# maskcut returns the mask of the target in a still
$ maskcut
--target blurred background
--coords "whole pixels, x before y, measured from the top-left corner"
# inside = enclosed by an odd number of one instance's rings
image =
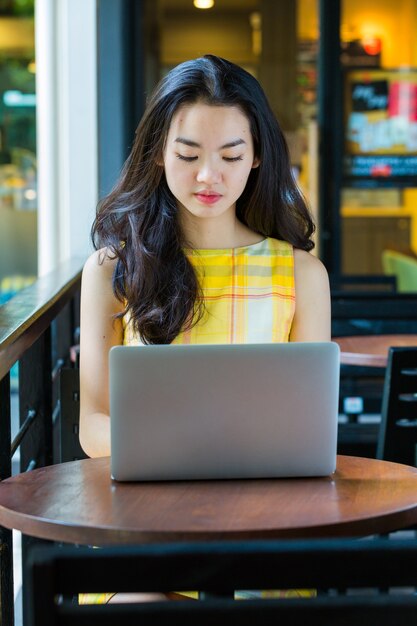
[[[97,200],[111,189],[131,146],[134,133],[150,90],[169,69],[182,61],[207,53],[215,53],[243,66],[259,79],[286,134],[290,149],[294,173],[318,222],[317,251],[333,276],[380,275],[388,271],[384,253],[388,249],[414,259],[417,248],[417,69],[416,27],[417,23],[417,0],[142,0],[0,0],[0,303],[68,255],[89,253],[88,232]],[[92,135],[88,140],[81,130],[82,119]],[[412,282],[404,281],[402,290],[414,290]],[[86,167],[76,165],[83,159],[89,159]],[[78,189],[84,200],[73,198]]]

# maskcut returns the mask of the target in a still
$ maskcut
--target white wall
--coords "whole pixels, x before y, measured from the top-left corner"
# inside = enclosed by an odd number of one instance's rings
[[[97,29],[96,0],[35,0],[35,27],[37,82],[37,146],[38,168],[38,272],[42,275],[53,269],[58,263],[75,256],[86,257],[91,250],[89,233],[98,199],[97,93]]]

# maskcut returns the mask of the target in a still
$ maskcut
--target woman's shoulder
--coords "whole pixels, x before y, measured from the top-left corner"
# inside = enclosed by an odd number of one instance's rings
[[[295,273],[300,275],[307,280],[312,279],[328,281],[327,271],[321,261],[313,254],[302,249],[294,247],[292,244],[284,240],[272,238],[268,237],[265,241],[271,252],[282,256],[293,257],[294,261],[294,269]]]
[[[100,248],[102,249],[95,250],[87,259],[84,265],[83,272],[83,276],[88,275],[95,275],[97,278],[101,277],[105,278],[109,276],[112,276],[117,262],[117,257],[111,252],[109,248]]]
[[[291,341],[329,341],[331,324],[330,319],[330,292],[327,272],[321,261],[315,255],[300,249],[294,249],[294,262],[296,305],[295,314],[291,330]]]
[[[328,287],[328,276],[326,268],[320,260],[314,255],[302,249],[294,248],[294,267],[296,280],[300,283],[306,284],[311,288],[316,288],[320,289]]]
[[[86,294],[88,292],[96,297],[98,302],[106,301],[111,302],[113,307],[120,308],[120,304],[115,297],[113,290],[113,276],[117,261],[116,256],[107,248],[102,248],[92,253],[85,262],[82,275],[82,293]]]

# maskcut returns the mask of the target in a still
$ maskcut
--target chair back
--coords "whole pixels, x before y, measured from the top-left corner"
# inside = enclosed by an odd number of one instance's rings
[[[79,399],[80,391],[79,368],[62,368],[60,372],[60,383],[59,387],[60,395],[60,414],[58,439],[59,443],[59,456],[56,462],[65,462],[88,458],[81,447],[79,439],[79,418],[80,404]]]
[[[406,293],[396,294],[391,293],[331,292],[332,324],[332,337],[340,337],[350,335],[395,334],[404,334],[417,333],[417,294]]]
[[[336,338],[350,335],[417,334],[417,294],[405,293],[396,294],[390,293],[334,291],[331,295],[332,301],[332,337]],[[340,413],[345,413],[345,398],[363,398],[363,408],[361,412],[367,414],[380,414],[384,383],[384,369],[377,368],[341,365]],[[379,428],[375,424],[352,423],[339,425],[339,438],[338,453],[375,458]]]
[[[417,586],[417,545],[415,541],[391,541],[384,539],[358,541],[348,540],[270,541],[161,545],[95,549],[47,547],[33,552],[29,572],[32,626],[104,626],[113,625],[170,626],[178,624],[182,626],[228,626],[232,623],[238,626],[289,624],[293,626],[345,626],[353,624],[370,626],[415,625],[417,621],[417,596],[413,593],[395,593],[395,588]],[[123,592],[165,592],[172,590],[196,589],[206,592],[200,601],[166,601],[103,605],[79,605],[67,600],[67,596],[82,592],[118,591]],[[315,597],[233,600],[233,591],[237,589],[289,589],[320,589]],[[338,593],[334,590],[359,589],[360,593]]]
[[[391,347],[389,353],[387,367],[385,375],[380,428],[377,450],[377,458],[417,466],[417,347]]]
[[[417,257],[414,257],[391,250],[384,250],[382,253],[382,263],[385,274],[395,276],[397,280],[397,290],[400,292],[417,292]]]

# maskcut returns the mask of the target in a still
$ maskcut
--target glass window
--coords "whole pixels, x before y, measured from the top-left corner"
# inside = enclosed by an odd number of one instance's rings
[[[289,145],[294,171],[314,213],[317,213],[317,100],[318,0],[215,0],[210,9],[197,9],[193,0],[148,0],[145,6],[145,85],[148,93],[158,80],[174,66],[186,60],[210,53],[216,54],[240,65],[253,74],[261,83],[285,134]]]
[[[34,0],[0,0],[0,303],[5,301],[21,288],[33,280],[37,272],[37,226],[36,145],[36,106],[35,83],[34,28]]]
[[[417,70],[417,42],[415,35],[417,20],[417,0],[345,0],[342,4],[342,21],[341,30],[344,83],[344,187],[342,191],[341,221],[342,237],[342,271],[347,274],[371,274],[396,273],[391,265],[392,251],[396,260],[399,255],[414,260],[415,283],[400,276],[398,284],[400,290],[417,290]],[[402,272],[408,272],[411,265],[406,263]]]

